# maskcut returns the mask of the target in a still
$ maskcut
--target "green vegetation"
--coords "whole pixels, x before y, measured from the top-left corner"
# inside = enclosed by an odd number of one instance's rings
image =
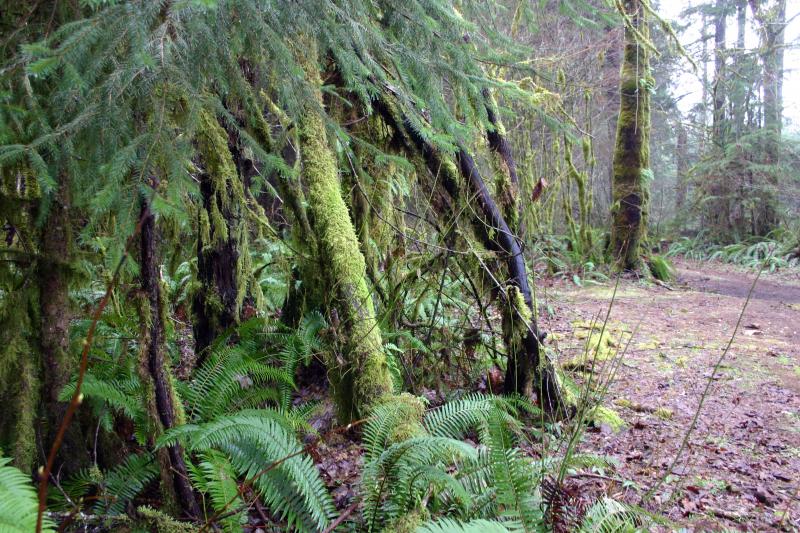
[[[516,0],[181,0],[10,1],[0,16],[0,531],[240,531],[255,524],[269,531],[637,531],[665,521],[649,500],[617,475],[620,463],[587,450],[594,436],[622,442],[637,426],[627,410],[646,411],[654,423],[676,426],[681,413],[622,400],[616,413],[606,399],[629,351],[667,350],[663,337],[639,339],[611,312],[677,287],[683,260],[716,260],[773,272],[800,266],[797,142],[783,131],[782,92],[786,0],[700,3],[682,16],[700,18],[706,49],[713,20],[715,53],[699,57],[705,92],[688,112],[674,83],[689,55],[651,0],[529,2]],[[603,319],[552,300],[552,285],[609,302]],[[743,34],[749,8],[760,45],[726,50],[725,19],[735,11]],[[661,368],[687,375],[693,359],[660,354]],[[581,492],[582,477],[621,484]]]

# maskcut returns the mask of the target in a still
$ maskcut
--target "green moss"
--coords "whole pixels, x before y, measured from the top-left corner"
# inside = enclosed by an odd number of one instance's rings
[[[647,264],[650,272],[654,278],[664,282],[672,281],[674,277],[674,269],[667,259],[659,255],[652,255],[649,259]]]
[[[674,412],[670,409],[663,407],[659,407],[654,411],[654,415],[664,420],[668,420],[673,418]]]
[[[13,433],[14,437],[13,457],[15,466],[24,471],[30,471],[36,456],[35,449],[36,438],[35,431],[38,425],[36,420],[37,406],[39,399],[40,383],[29,356],[30,352],[20,353],[20,362],[19,373],[15,378],[18,384],[19,390],[17,394],[15,407],[16,415],[16,420]],[[7,404],[4,409],[8,408]]]
[[[633,402],[628,399],[624,398],[619,398],[614,401],[615,405],[616,405],[623,408],[630,408],[634,405]]]
[[[193,533],[201,530],[194,525],[186,522],[181,522],[166,514],[149,506],[141,506],[137,508],[137,519],[135,522],[141,527],[148,531],[155,531],[159,533]]]
[[[430,519],[430,513],[425,509],[415,509],[395,519],[383,529],[384,533],[414,533],[422,524]]]
[[[567,360],[562,366],[567,369],[586,369],[591,370],[594,364],[612,359],[616,355],[618,344],[609,331],[590,331],[580,330],[575,334],[578,338],[582,337],[586,339],[585,343],[578,354],[574,357]]]
[[[651,178],[649,145],[650,127],[650,85],[649,49],[641,40],[649,38],[646,10],[640,9],[630,16],[634,27],[625,29],[625,45],[621,70],[620,93],[620,106],[613,163],[612,196],[612,226],[610,250],[617,267],[621,269],[639,271],[642,267],[640,247],[646,236],[649,178]]]
[[[235,275],[236,299],[230,310],[224,310],[221,302],[213,302],[214,292],[202,289],[198,294],[202,299],[209,323],[215,325],[216,318],[223,310],[230,314],[238,322],[244,301],[250,296],[255,300],[256,306],[260,305],[263,298],[260,287],[253,275],[249,247],[248,220],[259,217],[257,213],[251,217],[247,205],[243,182],[238,173],[228,143],[228,135],[212,112],[203,109],[199,116],[199,124],[196,135],[196,143],[204,168],[204,180],[208,180],[210,195],[206,200],[206,205],[200,206],[199,223],[200,253],[213,257],[213,252],[221,247],[230,245],[236,252]],[[259,132],[266,126],[259,122],[256,126]],[[223,328],[219,325],[218,332]]]
[[[400,412],[399,422],[392,430],[387,440],[387,444],[391,444],[404,441],[414,437],[423,436],[426,432],[421,422],[425,411],[425,404],[423,399],[408,393],[403,393],[388,400],[393,402]]]
[[[319,110],[322,105],[321,86],[315,54],[309,52],[305,57],[305,68],[311,82],[315,87],[316,104],[309,104],[301,115],[298,128],[304,176],[308,185],[309,210],[313,220],[313,228],[318,240],[322,262],[326,269],[330,295],[336,300],[334,304],[345,327],[344,362],[328,360],[336,395],[340,419],[349,420],[369,412],[371,406],[393,391],[393,387],[369,288],[365,277],[366,269],[365,260],[341,190],[335,156],[328,144],[325,121]]]
[[[628,425],[617,412],[609,408],[598,405],[588,410],[586,414],[586,420],[596,427],[607,426],[615,433],[620,431]]]

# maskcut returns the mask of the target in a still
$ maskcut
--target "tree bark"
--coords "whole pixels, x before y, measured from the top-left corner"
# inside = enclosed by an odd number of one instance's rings
[[[69,260],[71,256],[71,230],[69,214],[69,201],[66,186],[62,177],[57,194],[51,203],[46,222],[41,234],[41,259],[39,269],[39,299],[41,320],[40,335],[40,345],[43,367],[42,390],[42,408],[45,419],[42,443],[46,451],[50,449],[67,408],[67,403],[59,401],[58,397],[62,389],[71,380],[76,361],[70,354],[69,332],[70,328],[71,308],[69,297]],[[60,447],[55,471],[62,470],[66,473],[74,473],[89,464],[85,441],[80,425],[77,421],[69,426]]]
[[[777,0],[773,6],[765,9],[759,0],[750,0],[755,17],[759,21],[761,34],[760,53],[763,65],[763,124],[765,135],[765,144],[764,155],[766,165],[776,165],[779,161],[780,142],[782,131],[782,94],[786,15],[786,0]],[[777,171],[770,171],[768,181],[764,186],[764,197],[761,210],[761,220],[755,225],[757,234],[766,234],[778,225],[778,214],[776,206]]]
[[[676,187],[675,198],[676,210],[680,212],[684,207],[688,186],[688,136],[685,126],[679,124],[677,133],[677,137],[675,153],[676,179]]]
[[[639,37],[633,29],[626,26],[620,84],[620,106],[613,163],[613,178],[612,185],[613,195],[610,251],[618,269],[629,271],[639,271],[642,267],[640,247],[646,233],[648,198],[649,147],[650,129],[650,89],[652,81],[649,65],[649,52],[646,46],[639,42]],[[649,39],[649,32],[646,11],[639,0],[625,0],[624,5],[627,15],[638,33]]]
[[[724,146],[727,128],[725,115],[726,87],[726,49],[725,42],[726,38],[727,12],[726,0],[716,0],[715,9],[715,16],[714,51],[715,55],[714,70],[712,131],[712,139],[715,145],[719,147]]]
[[[171,381],[168,365],[166,359],[164,314],[160,283],[159,267],[156,248],[156,234],[155,219],[146,200],[142,200],[142,222],[140,242],[140,252],[141,284],[146,300],[144,333],[146,364],[151,382],[158,421],[163,429],[167,430],[178,425],[178,415],[179,409]],[[167,476],[171,477],[172,484],[180,509],[189,518],[196,521],[201,515],[200,510],[190,483],[187,468],[184,460],[182,447],[177,443],[167,448],[167,454],[169,463]]]

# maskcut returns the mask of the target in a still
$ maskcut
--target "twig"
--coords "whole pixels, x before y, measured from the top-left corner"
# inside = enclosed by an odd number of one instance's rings
[[[323,533],[331,533],[349,517],[358,507],[360,501],[357,497],[356,500],[346,509],[341,513],[337,519],[332,522],[330,526],[323,531]]]

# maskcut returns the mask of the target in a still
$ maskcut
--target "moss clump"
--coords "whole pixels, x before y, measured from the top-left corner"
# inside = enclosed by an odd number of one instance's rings
[[[136,519],[136,525],[142,527],[148,531],[156,531],[160,533],[193,533],[200,530],[192,524],[179,521],[160,511],[148,506],[141,506],[137,508],[138,521]]]
[[[649,259],[647,264],[650,272],[655,279],[665,282],[673,281],[674,277],[674,269],[667,259],[659,255],[652,255]]]
[[[384,529],[384,533],[414,533],[417,529],[417,528],[430,519],[430,513],[425,509],[416,509],[399,517],[393,521]]]
[[[606,331],[579,331],[575,334],[578,338],[582,337],[586,339],[585,343],[579,354],[565,362],[562,366],[567,369],[583,369],[592,370],[594,363],[606,361],[613,359],[617,351],[618,343],[612,336],[610,332]]]
[[[398,410],[398,418],[399,422],[393,429],[388,438],[388,444],[391,444],[404,441],[414,437],[420,436],[426,433],[421,421],[425,411],[425,404],[422,398],[407,393],[403,393],[399,395],[392,397],[389,401],[393,402]]]
[[[619,398],[614,401],[615,405],[616,405],[623,408],[631,408],[634,406],[633,402],[628,399],[624,398]]]
[[[607,426],[615,433],[620,431],[626,427],[626,423],[618,413],[612,409],[599,405],[590,409],[586,414],[586,420],[596,427]]]
[[[660,407],[655,410],[653,414],[659,418],[664,420],[668,420],[673,418],[674,412],[670,409],[664,407]]]

